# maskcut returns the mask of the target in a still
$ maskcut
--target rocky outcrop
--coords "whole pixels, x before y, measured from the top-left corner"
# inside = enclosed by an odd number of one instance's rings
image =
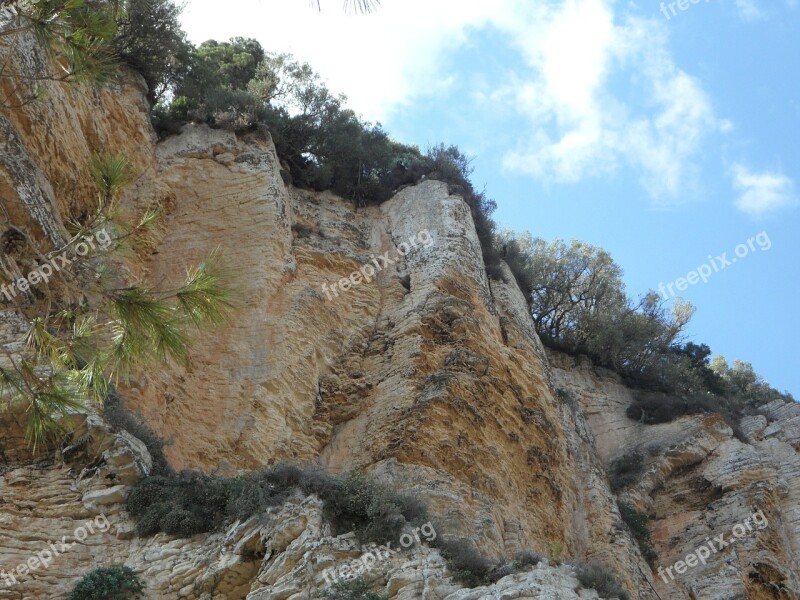
[[[161,534],[147,540],[130,539],[129,522],[116,495],[116,487],[105,487],[103,479],[96,476],[76,485],[66,463],[7,470],[0,479],[4,491],[2,519],[4,535],[0,556],[3,565],[11,570],[35,557],[45,560],[26,575],[16,575],[11,585],[0,585],[0,598],[16,599],[62,597],[77,575],[95,565],[123,562],[141,574],[148,584],[147,598],[279,600],[308,598],[331,582],[344,567],[363,565],[363,578],[395,599],[476,600],[480,598],[534,598],[597,599],[595,591],[581,590],[572,567],[550,565],[546,559],[529,572],[506,576],[490,588],[464,589],[454,582],[438,552],[425,543],[436,536],[413,536],[383,547],[360,548],[352,533],[333,537],[322,517],[322,506],[315,497],[295,497],[291,502],[245,521],[235,523],[222,533],[177,540]],[[133,469],[147,458],[132,452],[126,468]],[[91,507],[86,498],[98,499],[104,493],[106,502]],[[101,445],[116,445],[115,434],[107,434]],[[23,520],[25,529],[13,526]]]
[[[448,526],[448,534],[473,538],[486,553],[501,557],[529,548],[545,551],[553,544],[561,545],[565,557],[606,542],[605,522],[587,522],[588,513],[607,512],[615,523],[612,498],[592,503],[573,474],[582,444],[565,407],[551,392],[543,353],[516,285],[488,281],[468,207],[441,182],[429,181],[404,189],[383,205],[358,210],[335,196],[286,188],[270,138],[264,131],[243,137],[194,125],[160,145],[124,201],[131,213],[158,198],[170,198],[168,214],[152,255],[131,267],[167,288],[213,250],[232,273],[240,306],[230,326],[197,340],[191,362],[142,373],[123,393],[127,402],[172,443],[167,450],[176,467],[202,468],[228,474],[285,459],[315,460],[334,472],[362,467],[425,499]],[[122,468],[110,456],[129,457],[129,440],[116,439],[109,449],[92,449],[92,462],[103,464],[90,479],[101,486],[81,496],[82,511],[103,510],[121,501],[132,478],[148,469],[146,462]],[[370,263],[375,277],[345,290],[341,280]],[[619,565],[638,560],[629,543],[623,552],[599,552]],[[140,542],[127,542],[129,526],[122,526],[118,556],[131,554]],[[643,576],[635,571],[627,583],[636,588]]]
[[[607,467],[616,459],[638,452],[643,458],[643,472],[639,482],[621,494],[650,516],[650,526],[660,565],[664,570],[721,536],[724,547],[717,543],[707,560],[680,573],[675,570],[655,579],[660,598],[709,600],[728,599],[794,599],[800,597],[800,543],[798,480],[800,406],[777,401],[763,408],[764,416],[746,417],[741,424],[748,437],[747,444],[735,438],[729,426],[717,415],[701,415],[681,418],[667,424],[645,425],[628,419],[624,413],[634,396],[613,373],[593,367],[587,361],[549,352],[555,383],[575,397],[589,420],[594,447]],[[760,511],[764,518],[752,516]],[[758,527],[764,519],[769,525]],[[740,540],[735,535],[744,532]]]

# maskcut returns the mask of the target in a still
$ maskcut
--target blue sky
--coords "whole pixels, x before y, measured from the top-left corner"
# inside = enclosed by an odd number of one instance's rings
[[[704,264],[720,265],[723,252],[730,265],[678,293],[698,308],[687,332],[692,341],[708,343],[715,353],[746,360],[775,387],[800,395],[800,365],[793,344],[800,331],[800,312],[797,307],[800,207],[800,8],[798,0],[707,0],[663,3],[602,0],[436,0],[384,0],[372,15],[349,14],[331,0],[317,14],[305,0],[233,0],[223,12],[212,0],[189,0],[183,21],[192,42],[246,36],[258,38],[268,51],[289,52],[308,62],[367,119],[381,122],[395,139],[425,147],[442,141],[455,144],[474,157],[474,182],[498,202],[497,223],[544,238],[578,239],[606,248],[623,268],[629,293],[635,296],[675,281]]]

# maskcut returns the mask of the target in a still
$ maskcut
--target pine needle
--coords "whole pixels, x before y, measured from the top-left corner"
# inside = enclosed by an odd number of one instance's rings
[[[176,294],[177,301],[184,314],[198,327],[206,323],[216,326],[222,325],[228,322],[231,312],[235,305],[232,300],[233,292],[224,283],[225,278],[215,263],[215,254],[211,255],[209,259],[195,268],[188,271],[186,281]]]
[[[123,155],[98,154],[94,156],[90,165],[90,173],[100,193],[98,200],[98,211],[104,214],[113,213],[114,201],[123,188],[131,182],[132,177],[129,159]]]

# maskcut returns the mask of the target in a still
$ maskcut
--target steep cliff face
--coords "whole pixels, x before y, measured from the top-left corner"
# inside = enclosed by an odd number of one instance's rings
[[[131,257],[126,267],[165,289],[214,251],[231,273],[240,305],[230,325],[197,338],[189,365],[167,365],[139,374],[121,395],[170,444],[166,449],[173,466],[232,474],[283,460],[314,461],[337,473],[360,467],[424,500],[446,529],[438,534],[471,538],[489,556],[563,547],[563,558],[598,559],[614,568],[635,598],[661,598],[792,597],[766,594],[776,580],[797,587],[786,561],[797,556],[798,515],[787,516],[800,491],[790,473],[797,470],[797,415],[776,405],[774,422],[752,421],[753,445],[740,444],[715,418],[683,423],[656,435],[621,417],[626,391],[554,356],[554,370],[537,337],[518,286],[487,279],[469,208],[441,182],[430,180],[400,190],[384,205],[359,208],[333,195],[287,187],[268,131],[240,135],[193,125],[156,145],[139,82],[133,76],[106,88],[51,86],[45,101],[1,112],[5,151],[0,166],[4,207],[56,244],[66,221],[91,205],[86,166],[95,152],[127,153],[139,174],[123,199],[123,209],[134,215],[157,202],[167,210],[150,255]],[[136,539],[123,504],[131,485],[150,471],[151,459],[138,439],[112,430],[91,410],[73,417],[83,444],[35,459],[26,451],[17,414],[2,414],[0,569],[9,570],[91,521],[97,530],[12,586],[0,586],[0,599],[61,597],[87,569],[123,561],[142,575],[150,598],[301,599],[325,585],[324,570],[360,555],[352,535],[331,537],[316,497],[302,498],[215,535]],[[633,447],[661,439],[677,448],[652,455],[660,466],[630,496],[657,515],[654,527],[663,565],[691,549],[696,537],[742,517],[749,505],[785,512],[783,520],[736,549],[749,555],[688,585],[665,585],[653,576],[622,521],[605,475],[605,463]],[[594,598],[597,593],[581,589],[571,566],[546,560],[530,572],[508,576],[490,588],[460,589],[436,550],[420,544],[380,563],[367,578],[392,598]],[[694,498],[688,469],[700,466],[711,487],[730,490],[722,522],[708,514],[704,497]],[[0,342],[11,352],[19,351],[25,325],[3,312]],[[566,386],[582,399],[572,407],[555,392]],[[706,525],[686,534],[691,508]],[[341,281],[359,270],[371,280],[348,286]],[[25,61],[40,56],[32,40]],[[718,595],[724,587],[741,595]]]

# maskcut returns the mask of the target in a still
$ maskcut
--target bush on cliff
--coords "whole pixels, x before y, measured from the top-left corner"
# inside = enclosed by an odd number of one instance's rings
[[[378,594],[369,590],[369,588],[363,578],[358,578],[348,581],[338,581],[322,592],[319,597],[329,600],[388,600],[387,596]]]
[[[636,482],[640,480],[645,467],[643,454],[639,452],[632,452],[613,461],[609,467],[609,477],[611,490],[616,493]]]
[[[137,532],[142,536],[152,535],[160,531],[173,535],[186,536],[215,530],[233,520],[244,520],[271,507],[282,505],[295,493],[316,494],[323,502],[323,515],[338,533],[354,531],[363,543],[396,541],[408,523],[423,524],[427,518],[426,508],[413,497],[398,493],[370,478],[357,473],[335,476],[313,469],[304,469],[295,465],[279,464],[272,468],[229,479],[225,479],[199,473],[185,472],[165,477],[155,476],[144,479],[135,486],[128,498],[128,510],[137,522]]]
[[[626,600],[630,600],[630,596],[627,592],[619,583],[614,573],[609,569],[603,565],[597,562],[593,562],[585,563],[579,562],[575,564],[576,576],[582,587],[586,589],[593,589],[597,591],[600,598]]]
[[[715,413],[721,415],[726,422],[730,426],[735,437],[746,444],[747,438],[740,426],[740,419],[749,414],[756,414],[756,408],[746,406],[737,396],[727,397],[719,396],[705,392],[678,396],[657,392],[638,392],[633,402],[626,410],[626,417],[647,424],[667,423],[682,416],[706,413]]]
[[[648,524],[649,520],[647,515],[639,511],[630,502],[620,501],[618,505],[621,517],[623,521],[628,527],[637,543],[643,556],[648,563],[652,565],[656,563],[658,556],[652,543],[650,530]]]
[[[132,600],[143,596],[144,586],[141,580],[135,572],[126,566],[115,565],[111,567],[104,567],[95,569],[83,577],[66,597],[66,600]]]

